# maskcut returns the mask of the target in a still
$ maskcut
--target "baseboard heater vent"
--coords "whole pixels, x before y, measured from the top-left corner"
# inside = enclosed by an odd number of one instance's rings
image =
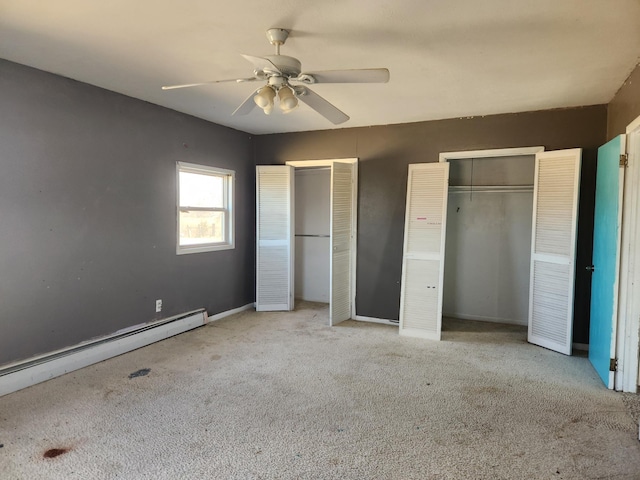
[[[0,396],[2,396],[102,361],[204,325],[208,320],[207,313],[203,308],[165,319],[148,323],[107,336],[85,342],[75,346],[53,352],[24,361],[8,365],[0,370]]]

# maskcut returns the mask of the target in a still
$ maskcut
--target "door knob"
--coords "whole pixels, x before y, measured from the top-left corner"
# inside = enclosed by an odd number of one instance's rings
[[[593,265],[588,265],[590,266],[586,266],[586,270],[589,271],[593,272],[595,270],[595,266]]]

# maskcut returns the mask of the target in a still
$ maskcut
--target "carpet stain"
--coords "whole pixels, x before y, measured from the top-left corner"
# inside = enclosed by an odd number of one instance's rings
[[[149,374],[151,370],[150,368],[144,368],[129,374],[128,378],[130,379],[138,377],[145,376]]]
[[[603,411],[586,412],[578,416],[573,417],[568,421],[561,425],[557,432],[561,433],[571,426],[578,426],[577,424],[585,425],[592,429],[594,427],[603,428],[608,430],[634,432],[636,427],[628,421],[628,415],[626,411],[614,411],[609,410]]]
[[[115,390],[111,389],[112,388],[107,388],[103,393],[103,399],[107,400],[114,392],[115,394]]]
[[[477,387],[465,387],[466,393],[475,394],[497,394],[505,392],[505,390],[492,386],[481,386]]]
[[[213,361],[216,361],[221,359],[223,357],[220,355],[215,354],[217,355],[213,355],[209,358]]]
[[[48,459],[55,458],[66,453],[70,451],[70,448],[53,448],[44,452],[43,457],[44,458]]]
[[[390,357],[411,358],[411,356],[409,355],[393,352],[389,352],[383,355]]]

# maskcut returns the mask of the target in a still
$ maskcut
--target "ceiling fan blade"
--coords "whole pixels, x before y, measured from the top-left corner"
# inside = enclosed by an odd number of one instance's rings
[[[351,118],[341,111],[326,100],[309,89],[303,86],[299,86],[295,88],[298,95],[298,99],[306,104],[333,123],[337,125],[345,122]]]
[[[162,90],[168,90],[193,87],[212,84],[233,82],[237,83],[250,82],[260,80],[260,78],[256,77],[249,77],[251,78],[230,79],[210,81],[197,83],[185,84],[165,86],[162,86]]]
[[[309,84],[318,83],[387,83],[390,77],[389,70],[385,68],[377,68],[375,69],[334,70],[314,72],[301,73],[296,80]]]
[[[231,115],[245,115],[251,112],[256,105],[253,98],[256,92],[252,92],[243,102]]]
[[[253,65],[257,71],[262,71],[272,73],[280,74],[282,73],[276,65],[272,63],[269,59],[261,57],[251,56],[252,55],[241,54],[246,60],[253,64]]]

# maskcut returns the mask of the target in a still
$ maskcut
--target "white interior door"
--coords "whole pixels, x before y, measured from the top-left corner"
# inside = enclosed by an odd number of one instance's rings
[[[575,262],[579,186],[581,162],[581,149],[566,150],[537,153],[535,170],[530,283],[528,330],[528,342],[568,355],[571,355],[574,292]]]
[[[399,334],[404,335],[439,340],[441,336],[446,220],[449,172],[449,162],[418,164],[409,165],[407,192],[403,256]]]
[[[353,164],[334,161],[331,168],[330,249],[330,325],[335,325],[340,322],[351,318],[351,300],[352,296],[351,287],[352,244],[353,206],[353,193],[354,171]]]
[[[285,311],[292,310],[294,306],[294,250],[293,246],[294,224],[294,168],[289,166],[256,166],[256,235],[257,241],[256,264],[256,311]]]

